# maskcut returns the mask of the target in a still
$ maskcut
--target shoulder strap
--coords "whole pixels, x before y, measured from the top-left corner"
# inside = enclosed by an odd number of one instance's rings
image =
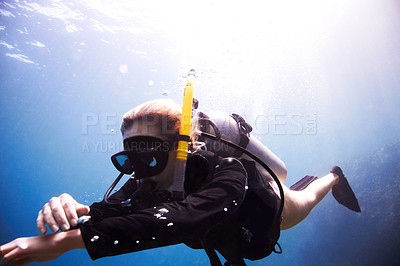
[[[236,122],[237,123],[240,135],[240,140],[238,145],[244,148],[246,148],[249,142],[250,134],[250,133],[252,130],[252,126],[246,122],[244,118],[238,114],[232,113],[231,116]],[[242,154],[242,152],[236,149],[233,155],[235,157],[240,157]]]

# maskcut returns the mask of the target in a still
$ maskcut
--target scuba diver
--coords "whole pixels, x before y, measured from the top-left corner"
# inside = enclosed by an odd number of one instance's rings
[[[180,134],[183,118],[179,106],[167,99],[146,102],[134,108],[124,115],[121,130],[125,149],[110,158],[120,174],[108,190],[102,201],[88,206],[80,204],[67,194],[52,198],[38,214],[37,227],[42,236],[19,238],[0,247],[0,254],[3,261],[20,264],[53,260],[69,250],[85,248],[92,259],[182,243],[192,248],[205,249],[212,265],[222,265],[217,255],[216,250],[226,259],[225,265],[245,265],[244,259],[257,260],[282,251],[278,242],[280,231],[290,228],[302,221],[330,190],[339,203],[360,213],[358,202],[340,168],[335,165],[330,173],[321,178],[306,176],[290,188],[285,187],[286,168],[283,162],[251,134],[252,127],[239,115],[214,112],[207,113],[197,112],[193,119],[189,136],[185,137]],[[183,191],[176,188],[175,174],[180,141],[185,141],[189,144],[184,180],[181,180]],[[124,174],[133,175],[116,193],[109,195]],[[56,234],[46,235],[46,225],[54,232],[63,231]]]
[[[185,184],[185,199],[176,201],[170,191],[173,178],[178,130],[180,126],[180,109],[173,102],[166,100],[155,100],[140,105],[125,114],[121,128],[125,150],[112,156],[113,163],[122,174],[135,174],[119,190],[110,196],[106,195],[104,200],[89,207],[79,204],[68,194],[52,198],[39,213],[37,221],[38,229],[42,234],[46,233],[46,224],[53,232],[64,231],[56,234],[17,239],[0,247],[3,260],[22,264],[33,261],[46,261],[54,259],[70,249],[86,248],[92,259],[180,243],[184,243],[193,248],[204,248],[209,256],[212,265],[220,265],[215,249],[228,261],[225,265],[245,265],[243,258],[254,260],[262,258],[273,252],[281,252],[277,242],[281,230],[288,229],[303,220],[311,210],[330,190],[339,202],[355,211],[360,211],[357,200],[340,168],[334,167],[331,173],[321,178],[307,176],[294,185],[290,189],[283,185],[286,177],[286,168],[282,161],[250,134],[251,128],[240,116],[221,113],[197,113],[193,127],[207,134],[217,131],[217,139],[209,139],[201,135],[192,134],[192,153],[188,155]],[[237,150],[218,141],[218,137],[235,143],[253,153],[267,163],[279,180],[275,181],[267,171],[242,150]],[[282,185],[283,195],[278,186],[279,181]],[[280,212],[284,195],[283,213]]]

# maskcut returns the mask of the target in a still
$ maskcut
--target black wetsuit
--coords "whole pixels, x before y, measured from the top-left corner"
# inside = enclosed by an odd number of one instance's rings
[[[117,204],[111,206],[103,202],[92,204],[90,212],[91,220],[80,227],[85,245],[90,257],[94,259],[180,243],[184,243],[193,248],[201,248],[210,247],[217,250],[228,260],[233,264],[240,265],[246,255],[240,252],[243,247],[243,242],[251,243],[252,238],[257,245],[257,237],[253,237],[254,230],[251,226],[271,227],[273,217],[262,208],[255,206],[252,202],[255,196],[259,202],[256,193],[247,193],[247,168],[254,172],[254,163],[245,162],[246,167],[239,161],[235,159],[223,159],[212,174],[208,176],[197,190],[189,194],[184,200],[168,202],[168,195],[161,193],[145,193],[140,198],[146,200],[145,209],[134,209],[135,202],[132,203],[132,207],[122,207]],[[121,189],[110,197],[111,202],[120,202],[126,200],[139,188],[136,180],[130,179]],[[271,188],[268,193],[268,200],[274,212],[277,208],[276,197]],[[255,214],[260,220],[260,225],[249,220],[249,213]],[[261,218],[264,214],[269,218],[270,224]],[[249,209],[253,207],[258,208],[255,212]],[[255,250],[251,245],[248,250]],[[265,236],[262,241],[264,246]],[[245,197],[251,199],[245,201]],[[266,191],[262,191],[263,196]],[[258,259],[257,257],[249,258]]]

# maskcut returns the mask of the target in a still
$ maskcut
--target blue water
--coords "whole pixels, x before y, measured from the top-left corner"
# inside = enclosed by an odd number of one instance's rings
[[[398,255],[400,219],[399,151],[400,127],[400,3],[395,0],[373,1],[285,1],[279,4],[271,2],[197,1],[122,1],[101,0],[61,1],[41,0],[37,1],[5,0],[0,3],[0,223],[0,243],[5,243],[18,237],[37,235],[35,220],[38,212],[50,198],[66,191],[80,202],[87,204],[99,200],[117,174],[108,157],[121,149],[120,123],[122,115],[131,108],[147,100],[169,97],[181,104],[185,75],[190,68],[198,70],[194,96],[200,100],[200,109],[241,113],[253,125],[255,134],[286,163],[288,170],[287,184],[291,185],[306,174],[323,175],[335,164],[342,165],[360,201],[362,214],[353,213],[338,205],[329,194],[303,223],[294,229],[282,232],[280,242],[284,250],[283,255],[274,255],[248,265],[399,265],[400,259]],[[48,265],[205,265],[209,262],[204,252],[180,245],[91,261],[85,250],[69,252]]]

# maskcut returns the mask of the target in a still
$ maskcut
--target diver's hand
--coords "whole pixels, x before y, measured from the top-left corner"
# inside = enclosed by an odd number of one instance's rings
[[[11,242],[1,246],[1,260],[0,265],[23,265],[32,262],[44,262],[54,260],[64,253],[72,249],[85,248],[81,235],[81,231],[77,228],[76,230],[43,236],[28,237],[18,238]]]
[[[39,213],[37,219],[37,228],[41,234],[46,234],[47,230],[45,224],[50,228],[52,232],[57,232],[60,228],[63,232],[69,230],[71,226],[76,226],[77,224],[78,217],[88,214],[90,210],[89,206],[84,205],[77,202],[68,194],[64,193],[58,197],[51,198],[49,202],[45,204],[43,208]]]

